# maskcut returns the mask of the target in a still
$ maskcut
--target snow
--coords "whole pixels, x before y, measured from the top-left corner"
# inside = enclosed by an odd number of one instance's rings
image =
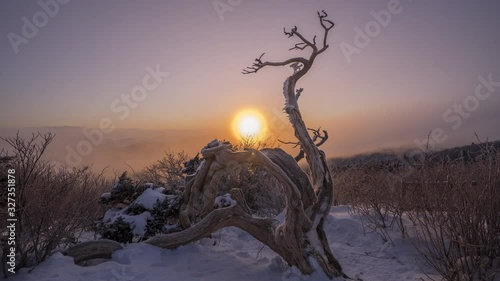
[[[229,193],[224,194],[224,195],[216,197],[214,201],[214,208],[218,208],[229,207],[235,205],[236,205],[237,202],[231,197]]]
[[[103,193],[101,196],[101,198],[105,199],[109,199],[111,195],[111,193],[109,192],[105,192],[107,193]]]
[[[151,218],[151,214],[147,211],[137,215],[128,215],[124,213],[125,209],[119,209],[114,208],[107,210],[104,216],[103,221],[107,223],[112,223],[116,221],[120,216],[123,220],[131,225],[133,234],[140,237],[144,236],[146,229],[147,220]]]
[[[165,194],[162,193],[164,189],[163,187],[158,187],[160,188],[154,188],[156,189],[150,188],[146,189],[134,202],[140,204],[146,208],[147,209],[152,209],[155,203],[158,201],[162,202],[165,198]]]
[[[114,253],[112,259],[93,266],[82,267],[74,264],[72,259],[57,253],[28,273],[28,269],[22,269],[19,275],[8,279],[14,281],[87,281],[91,280],[118,281],[202,280],[206,281],[243,280],[251,281],[274,280],[279,281],[298,280],[321,281],[329,280],[319,269],[310,276],[302,276],[296,268],[289,268],[281,258],[247,233],[237,228],[229,227],[214,233],[212,238],[205,238],[197,242],[171,250],[163,249],[143,243],[128,244],[121,250]],[[359,278],[366,281],[428,280],[422,270],[426,270],[433,279],[442,279],[428,268],[414,249],[408,239],[402,239],[400,233],[389,231],[394,245],[384,242],[377,233],[363,234],[363,229],[358,216],[350,214],[348,206],[333,207],[325,223],[325,229],[334,255],[338,258],[346,273],[355,280]],[[337,277],[336,281],[345,280]]]
[[[132,233],[137,236],[143,237],[145,234],[146,230],[147,220],[151,218],[151,214],[147,211],[137,215],[129,215],[121,214],[120,217],[122,217],[124,221],[129,223],[133,226]]]
[[[123,209],[112,208],[107,211],[104,216],[103,221],[107,223],[110,222],[112,223],[121,217],[124,221],[129,223],[133,227],[132,232],[135,235],[141,237],[145,235],[146,229],[147,220],[151,218],[151,214],[147,211],[137,215],[132,215],[126,214],[128,207]],[[168,196],[162,193],[164,189],[162,186],[157,188],[148,188],[135,200],[128,206],[132,206],[137,204],[141,205],[147,209],[152,209],[157,202],[161,202]]]
[[[121,210],[123,209],[113,208],[109,208],[105,213],[103,219],[103,221],[110,221],[114,218],[123,211]]]

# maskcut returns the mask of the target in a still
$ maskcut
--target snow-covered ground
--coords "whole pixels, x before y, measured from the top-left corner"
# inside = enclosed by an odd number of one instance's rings
[[[294,268],[287,268],[282,259],[245,232],[235,228],[227,228],[214,233],[213,238],[206,238],[198,242],[172,250],[161,249],[147,244],[129,244],[122,250],[115,252],[112,259],[96,265],[83,267],[74,264],[72,258],[56,253],[43,263],[33,269],[30,274],[25,268],[17,276],[8,279],[15,281],[141,281],[192,280],[203,281],[215,280],[219,281],[230,280],[264,281],[273,280],[330,280],[320,271],[308,276],[303,276]],[[422,272],[422,269],[432,272],[422,261],[407,239],[401,239],[398,232],[391,232],[394,244],[384,243],[378,234],[372,233],[364,235],[359,218],[350,214],[348,206],[333,207],[325,228],[332,249],[347,274],[355,280],[376,281],[428,280]],[[439,276],[431,274],[434,279],[439,280]]]

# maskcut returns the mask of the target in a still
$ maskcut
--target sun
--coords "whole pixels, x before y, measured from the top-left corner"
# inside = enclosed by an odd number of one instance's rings
[[[255,135],[259,133],[261,129],[261,125],[257,117],[253,116],[245,116],[239,121],[238,125],[238,129],[241,135],[246,135],[244,136],[251,135]]]
[[[237,138],[261,138],[265,130],[266,126],[265,120],[260,112],[253,110],[244,110],[239,112],[235,117],[233,121],[233,131]]]

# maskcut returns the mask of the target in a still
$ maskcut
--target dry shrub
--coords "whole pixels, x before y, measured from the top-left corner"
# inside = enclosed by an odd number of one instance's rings
[[[191,158],[183,151],[178,152],[165,152],[165,155],[159,160],[143,169],[142,171],[133,176],[140,182],[145,183],[152,183],[163,186],[174,188],[181,188],[184,184],[184,164]]]
[[[234,149],[238,151],[244,150],[246,148],[250,148],[259,150],[265,148],[275,148],[280,147],[280,144],[276,138],[271,136],[267,137],[260,138],[255,136],[247,136],[249,137],[245,137],[241,138],[237,144],[233,146]]]
[[[12,138],[2,139],[11,146],[13,158],[9,165],[16,170],[16,214],[17,221],[16,228],[16,244],[18,267],[22,267],[35,265],[46,259],[57,247],[64,247],[69,243],[73,242],[82,231],[91,229],[94,222],[103,212],[98,203],[100,194],[105,190],[106,185],[110,184],[102,174],[94,174],[89,167],[76,169],[62,168],[58,169],[41,159],[45,150],[55,136],[47,132],[47,134],[34,134],[30,139],[24,139],[18,136]],[[6,215],[6,208],[2,208],[1,229],[5,229]]]
[[[425,168],[417,171],[411,177],[411,192],[414,196],[412,212],[407,213],[416,225],[416,232],[418,240],[416,246],[428,263],[448,280],[494,280],[495,276],[500,277],[500,152],[494,151],[487,151],[472,163],[462,161],[449,163],[440,166]]]
[[[103,209],[98,205],[99,197],[108,181],[102,175],[94,175],[88,167],[79,169],[65,169],[56,172],[51,166],[41,164],[43,172],[26,185],[27,192],[22,215],[22,231],[20,241],[22,260],[28,265],[36,264],[46,259],[56,247],[64,247],[77,239],[78,234],[86,230],[91,230],[94,222],[103,213]]]
[[[391,241],[391,238],[387,231],[396,225],[400,226],[403,238],[406,234],[406,230],[402,222],[403,213],[396,211],[401,203],[396,194],[400,191],[392,185],[387,176],[387,171],[375,169],[369,166],[359,165],[335,175],[335,194],[337,202],[344,205],[348,204],[352,206],[352,211],[360,215],[365,233],[375,232],[379,234],[384,242]]]
[[[484,143],[478,153],[453,160],[440,153],[422,153],[409,164],[408,156],[403,155],[379,162],[348,165],[343,168],[333,167],[336,186],[335,194],[339,203],[352,205],[354,211],[358,212],[364,220],[364,224],[367,229],[378,232],[385,240],[389,239],[386,228],[398,225],[404,238],[408,234],[403,222],[403,217],[409,217],[413,223],[416,236],[414,245],[428,263],[447,280],[493,280],[500,275],[500,152]]]

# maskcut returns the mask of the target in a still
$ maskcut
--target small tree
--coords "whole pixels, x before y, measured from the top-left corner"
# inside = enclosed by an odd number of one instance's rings
[[[327,40],[329,32],[335,24],[327,18],[326,11],[318,12],[319,21],[324,33],[319,48],[314,35],[312,42],[299,33],[296,26],[289,31],[284,30],[285,36],[299,38],[300,42],[289,50],[303,50],[309,47],[312,51],[308,58],[296,57],[280,62],[262,61],[264,54],[254,60],[253,65],[243,70],[243,74],[256,73],[266,66],[291,66],[295,72],[284,81],[283,93],[285,97],[285,111],[293,128],[301,150],[300,155],[305,157],[311,172],[311,182],[298,165],[295,159],[280,149],[267,149],[257,150],[249,148],[238,152],[234,151],[231,144],[215,140],[202,149],[202,155],[205,161],[195,175],[187,178],[185,197],[186,202],[181,211],[181,223],[187,230],[174,234],[156,236],[147,241],[151,244],[169,248],[188,243],[201,238],[220,228],[227,226],[236,226],[248,232],[284,258],[290,265],[295,266],[305,275],[314,271],[308,257],[314,257],[330,279],[335,276],[345,276],[340,265],[331,252],[323,226],[333,200],[333,182],[324,152],[318,149],[318,145],[326,140],[326,135],[321,137],[319,143],[314,142],[321,136],[316,130],[311,137],[299,110],[298,101],[303,89],[296,89],[296,84],[311,68],[316,58],[328,48]],[[230,207],[212,211],[219,184],[215,175],[236,165],[243,165],[247,163],[261,164],[282,184],[286,195],[285,222],[279,223],[275,219],[257,218],[252,215],[241,189],[231,189],[231,195],[237,204]]]
[[[289,31],[284,30],[285,36],[297,38],[301,41],[290,50],[303,50],[308,49],[312,51],[308,58],[296,57],[280,62],[262,61],[264,54],[255,60],[254,64],[242,72],[246,74],[255,73],[267,66],[283,66],[290,65],[295,70],[284,82],[283,93],[285,97],[285,108],[299,144],[311,171],[311,181],[298,165],[296,159],[278,148],[257,150],[249,148],[237,152],[230,143],[214,140],[201,150],[203,161],[195,173],[186,177],[184,197],[185,202],[181,208],[179,220],[184,230],[180,232],[156,235],[145,242],[164,248],[174,248],[200,239],[223,227],[235,226],[246,231],[278,254],[292,266],[296,266],[303,274],[311,274],[314,269],[309,258],[315,259],[328,277],[345,276],[340,265],[332,253],[323,226],[333,200],[333,180],[323,151],[318,149],[317,137],[311,136],[299,109],[298,100],[303,88],[296,89],[296,84],[311,68],[316,58],[328,48],[327,39],[329,32],[335,24],[327,18],[327,14],[323,11],[318,13],[319,22],[324,32],[318,47],[315,35],[312,40],[306,39],[295,26]],[[236,167],[244,168],[249,164],[258,165],[266,169],[283,187],[286,205],[284,222],[281,222],[274,218],[255,217],[247,203],[243,190],[250,187],[242,181],[240,188],[232,188],[223,200],[226,204],[220,204],[220,190],[222,174]],[[79,260],[90,253],[84,249],[93,247],[93,244],[79,246],[78,251],[67,251],[72,256]],[[115,244],[108,247],[101,246],[103,254],[109,255],[110,249],[117,248]]]

